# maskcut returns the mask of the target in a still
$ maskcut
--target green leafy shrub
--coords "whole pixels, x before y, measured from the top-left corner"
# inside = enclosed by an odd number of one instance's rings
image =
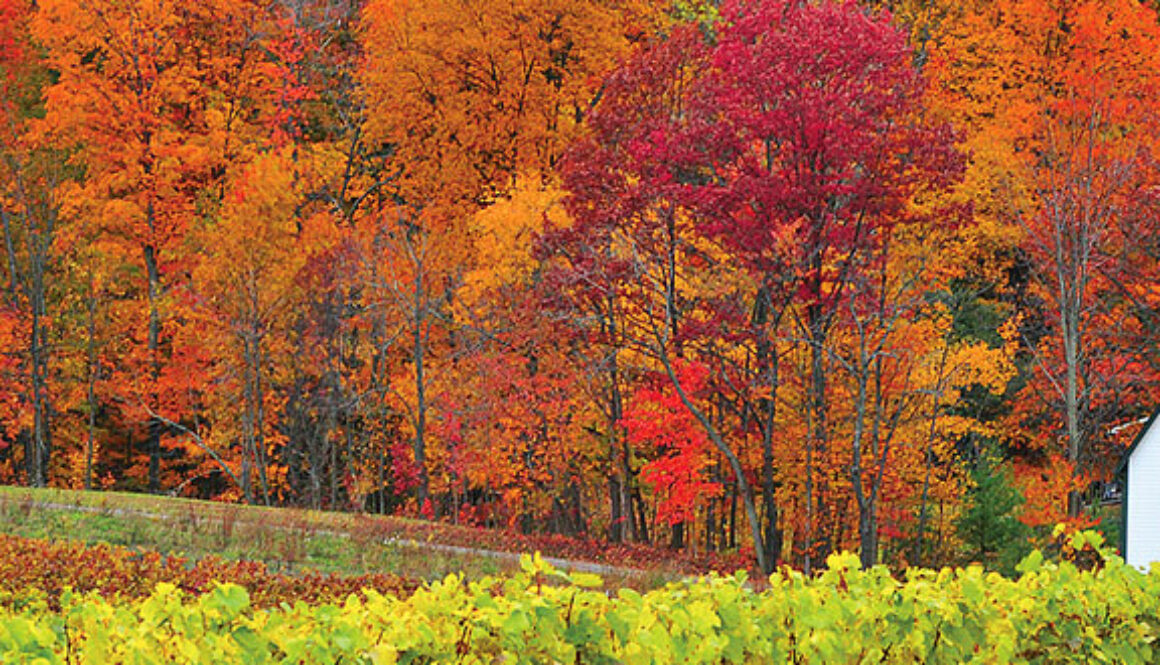
[[[827,571],[813,579],[788,569],[771,576],[769,589],[754,592],[743,573],[732,577],[712,576],[642,594],[623,588],[614,598],[595,589],[601,582],[596,576],[557,572],[537,557],[525,557],[521,575],[470,583],[455,574],[403,598],[368,590],[339,604],[286,603],[266,609],[254,608],[244,587],[223,583],[195,598],[164,582],[146,599],[114,603],[95,594],[64,594],[59,612],[42,603],[0,610],[0,662],[11,663],[496,663],[1009,663],[1148,663],[1157,660],[1153,647],[1160,625],[1160,568],[1145,575],[1103,548],[1099,534],[1062,533],[1071,554],[1099,553],[1100,564],[1083,570],[1071,561],[1049,562],[1037,550],[1020,562],[1015,580],[976,566],[940,570],[912,569],[899,579],[882,566],[863,571],[855,554],[833,554]]]

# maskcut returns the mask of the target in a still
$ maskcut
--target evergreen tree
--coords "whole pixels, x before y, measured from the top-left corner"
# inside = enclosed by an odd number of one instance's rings
[[[1006,574],[1013,573],[1015,564],[1030,550],[1030,528],[1017,519],[1017,511],[1025,500],[1014,483],[1014,475],[1009,463],[1002,463],[985,451],[979,457],[972,472],[974,487],[968,495],[966,507],[956,523],[957,530],[966,547],[965,556],[972,561],[976,561]]]

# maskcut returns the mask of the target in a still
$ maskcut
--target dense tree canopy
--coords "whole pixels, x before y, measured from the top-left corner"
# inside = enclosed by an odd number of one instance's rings
[[[0,422],[0,480],[39,486],[106,487],[285,505],[389,511],[484,525],[750,555],[766,571],[783,561],[809,570],[835,548],[859,547],[864,562],[931,563],[998,554],[978,535],[1001,521],[1012,535],[1060,518],[1095,522],[1101,508],[1085,491],[1108,475],[1155,399],[1160,361],[1160,169],[1155,141],[1160,88],[1160,22],[1151,4],[1132,0],[978,0],[970,3],[741,0],[721,2],[376,0],[0,1]],[[1003,516],[979,511],[987,493],[1003,494]]]

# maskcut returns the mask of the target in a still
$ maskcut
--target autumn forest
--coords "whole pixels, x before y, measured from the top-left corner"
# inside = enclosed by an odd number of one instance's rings
[[[467,524],[704,552],[738,552],[766,571],[783,562],[808,571],[836,549],[858,550],[864,562],[931,565],[996,556],[1005,537],[1027,538],[1061,520],[1098,525],[1105,484],[1160,395],[1160,18],[1153,3],[1136,0],[724,0],[0,0],[0,481],[10,484],[126,490],[284,506],[394,513]]]

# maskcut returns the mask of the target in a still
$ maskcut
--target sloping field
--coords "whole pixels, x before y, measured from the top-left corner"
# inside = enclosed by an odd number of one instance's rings
[[[439,579],[454,571],[472,578],[518,570],[519,553],[540,551],[552,565],[562,569],[601,574],[611,587],[653,588],[668,581],[717,569],[729,571],[741,567],[739,560],[699,557],[641,546],[612,545],[552,536],[527,536],[516,533],[390,517],[239,505],[149,495],[0,487],[0,532],[31,538],[61,539],[126,546],[197,559],[209,555],[262,562],[273,571],[293,573],[307,571],[352,575],[387,573],[418,580]]]

